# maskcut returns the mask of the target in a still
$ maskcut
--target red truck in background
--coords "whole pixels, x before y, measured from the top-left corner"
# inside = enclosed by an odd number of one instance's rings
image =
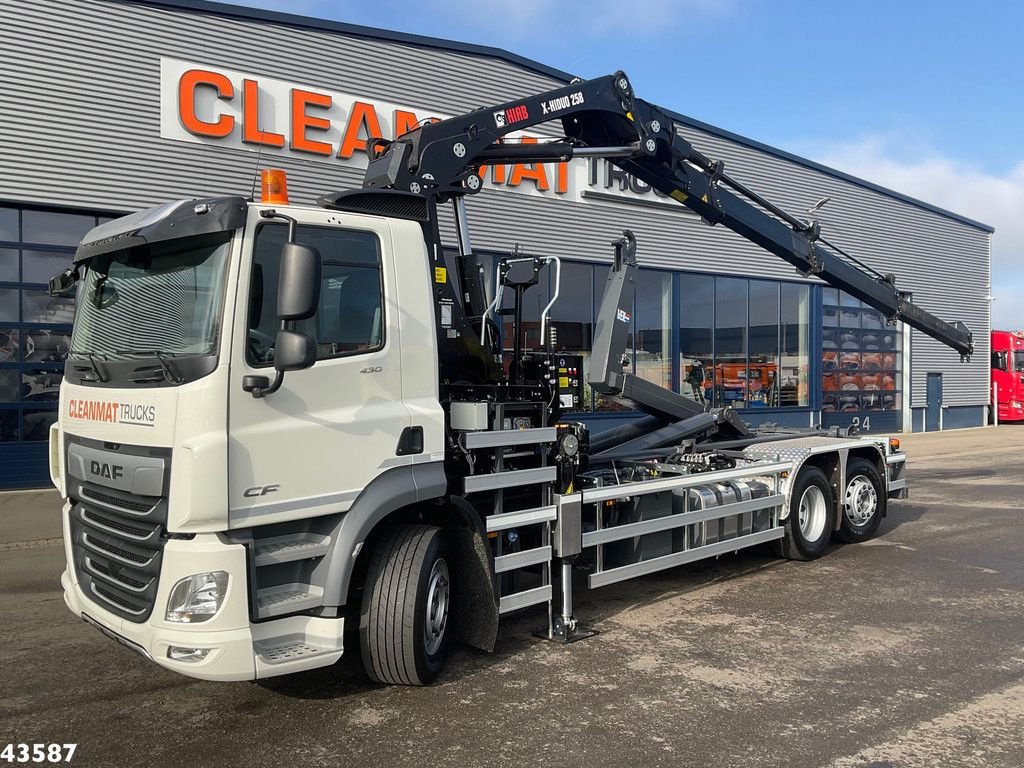
[[[993,408],[1000,423],[1006,421],[1024,421],[1024,331],[991,331],[991,380]]]

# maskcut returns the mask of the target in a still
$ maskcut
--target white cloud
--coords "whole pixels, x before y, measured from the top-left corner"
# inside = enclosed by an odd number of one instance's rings
[[[993,324],[994,328],[1024,328],[1024,162],[1019,162],[1004,173],[989,173],[960,161],[889,136],[870,136],[865,138],[830,144],[806,142],[797,151],[822,163],[899,192],[994,227],[992,246]]]

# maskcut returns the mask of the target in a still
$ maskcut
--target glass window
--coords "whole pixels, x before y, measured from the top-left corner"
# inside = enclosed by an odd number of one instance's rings
[[[0,362],[17,362],[20,333],[20,329],[9,327],[0,327]]]
[[[59,389],[64,373],[59,369],[29,368],[22,368],[21,389],[22,400],[26,402],[36,402],[57,401],[59,397]]]
[[[49,245],[77,246],[87,232],[95,226],[95,216],[89,215],[33,210],[23,210],[23,222],[22,242]]]
[[[8,403],[19,400],[20,384],[20,377],[18,368],[0,368],[0,402]]]
[[[52,297],[44,290],[22,290],[22,321],[30,323],[70,324],[74,318],[74,298],[68,297]],[[143,314],[152,314],[151,304],[146,303],[147,310]],[[95,273],[90,269],[86,275]]]
[[[829,413],[858,414],[862,412],[893,411],[900,408],[900,333],[897,326],[890,326],[881,313],[843,292],[822,295],[825,301],[838,301],[837,305],[824,304],[826,318],[830,309],[839,311],[839,328],[825,329],[823,340],[822,412]]]
[[[752,407],[778,407],[780,403],[779,378],[779,318],[780,284],[772,281],[750,280],[749,285],[749,361],[747,371],[747,404]]]
[[[587,264],[562,262],[559,298],[551,309],[551,322],[555,337],[555,349],[559,352],[582,356],[583,394],[583,410],[591,410],[592,393],[588,384],[594,331],[594,301],[593,290],[594,266]],[[545,271],[551,273],[551,284],[553,289],[554,276],[552,267]],[[610,407],[611,403],[604,403],[601,408]]]
[[[47,409],[25,408],[22,413],[22,441],[48,441],[50,426],[57,421],[57,411],[53,409]]]
[[[0,288],[0,321],[8,321],[17,322],[18,318],[18,308],[19,290],[11,288]],[[0,345],[2,345],[2,340],[0,340]]]
[[[671,312],[672,278],[669,273],[639,269],[636,290],[636,309],[634,318],[632,339],[635,350],[635,375],[667,389],[672,389],[671,362]]]
[[[807,406],[809,402],[808,378],[809,374],[809,346],[810,286],[791,283],[781,283],[781,353],[779,383],[779,406]]]
[[[380,349],[384,343],[383,287],[378,239],[374,233],[324,227],[298,226],[296,234],[297,242],[317,248],[321,256],[323,266],[320,302],[314,318],[296,323],[296,330],[313,335],[317,343],[317,360]],[[287,227],[282,225],[264,225],[258,232],[254,251],[253,272],[251,280],[247,354],[249,362],[258,365],[272,363],[274,338],[280,325],[276,315],[277,290],[281,249],[287,241]]]
[[[16,409],[0,409],[0,442],[15,442],[19,440],[19,431],[20,411]]]
[[[70,252],[61,252],[24,249],[22,253],[22,281],[29,283],[47,283],[54,276],[71,266],[74,254]]]
[[[1005,351],[992,351],[991,356],[991,365],[992,369],[1006,372],[1008,369],[1007,359],[1008,353]]]
[[[551,311],[551,322],[556,335],[556,350],[571,353],[589,353],[593,340],[593,300],[592,289],[593,269],[591,265],[576,263],[562,263],[559,296]]]
[[[716,278],[715,293],[715,364],[713,380],[716,405],[725,406],[744,407],[746,403],[748,298],[746,279]]]
[[[170,355],[205,355],[216,351],[219,337],[221,308],[231,233],[218,233],[155,243],[93,257],[79,290],[80,302],[73,333],[73,346],[76,351],[95,353],[114,359],[125,359],[157,351]],[[38,322],[69,322],[73,303],[71,299],[54,299],[43,293],[25,291],[24,320]]]
[[[20,240],[19,234],[18,217],[18,209],[0,207],[0,241],[17,242]]]
[[[60,363],[66,359],[71,345],[71,331],[37,328],[25,328],[21,330],[22,352],[22,360],[28,362],[45,362]]]
[[[687,274],[680,277],[680,372],[682,394],[699,402],[712,400],[712,383],[714,367],[714,277]]]
[[[16,249],[4,248],[0,248],[0,281],[13,282],[19,282],[19,277],[18,252]]]

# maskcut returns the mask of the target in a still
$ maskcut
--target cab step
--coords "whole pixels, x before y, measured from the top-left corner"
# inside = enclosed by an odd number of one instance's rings
[[[258,614],[260,618],[268,618],[302,611],[322,605],[323,589],[309,584],[292,583],[277,586],[264,588],[257,591]]]
[[[268,665],[275,665],[339,653],[339,648],[312,643],[302,638],[292,639],[277,638],[263,643],[254,643],[255,650],[261,662]]]
[[[330,546],[330,537],[313,533],[302,532],[271,537],[257,541],[255,545],[255,565],[259,567],[312,558],[320,557],[327,553]]]

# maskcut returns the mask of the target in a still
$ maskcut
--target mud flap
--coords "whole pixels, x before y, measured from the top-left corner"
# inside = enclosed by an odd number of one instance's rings
[[[458,618],[453,628],[455,639],[486,652],[493,652],[496,643],[498,628],[498,602],[488,545],[480,531],[463,526],[457,526],[449,530],[455,551],[453,577],[457,587],[455,591],[455,614]]]

